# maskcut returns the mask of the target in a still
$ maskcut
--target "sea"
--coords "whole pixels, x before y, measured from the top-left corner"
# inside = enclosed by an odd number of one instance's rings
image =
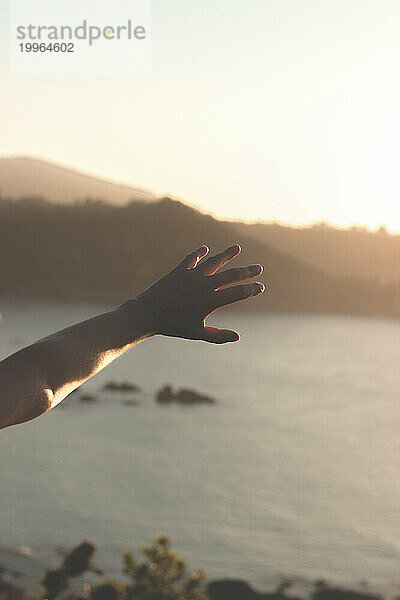
[[[394,320],[348,316],[289,314],[220,310],[211,317],[212,324],[236,329],[242,337],[237,344],[217,345],[156,336],[139,344],[83,386],[80,393],[95,395],[94,402],[82,402],[77,392],[43,417],[0,431],[0,564],[25,587],[33,588],[45,567],[59,565],[61,552],[87,539],[97,544],[96,566],[114,577],[120,573],[122,552],[130,550],[139,558],[141,548],[150,545],[157,535],[167,534],[175,551],[187,560],[189,570],[203,568],[208,579],[243,578],[259,591],[273,590],[287,577],[304,596],[317,579],[350,588],[376,591],[390,597],[400,591],[400,323]],[[51,332],[112,308],[109,304],[46,302],[7,299],[0,301],[0,360]],[[156,391],[168,384],[174,389],[189,388],[216,399],[215,404],[190,406],[157,404]],[[103,389],[108,381],[133,383],[141,389],[133,392],[114,392]]]

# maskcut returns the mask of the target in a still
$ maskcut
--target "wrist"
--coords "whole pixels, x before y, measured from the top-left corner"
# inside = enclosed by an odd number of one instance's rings
[[[151,313],[140,299],[136,298],[133,298],[128,300],[116,309],[125,330],[130,338],[129,342],[146,338],[155,334],[155,328],[153,319]]]

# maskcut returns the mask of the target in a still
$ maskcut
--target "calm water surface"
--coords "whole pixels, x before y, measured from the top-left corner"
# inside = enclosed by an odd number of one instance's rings
[[[89,405],[72,398],[47,415],[35,421],[0,432],[1,505],[0,510],[0,563],[24,570],[28,581],[42,565],[54,560],[55,548],[73,546],[86,537],[99,545],[97,564],[117,574],[122,550],[137,549],[162,532],[171,536],[174,547],[196,567],[204,568],[209,577],[244,577],[261,589],[270,589],[283,576],[292,575],[304,582],[323,577],[340,584],[355,585],[366,578],[375,589],[393,593],[400,580],[400,324],[393,321],[347,317],[287,315],[255,315],[221,312],[215,320],[219,325],[237,328],[243,336],[239,344],[218,346],[161,338],[145,341],[81,389],[89,393],[98,393],[98,402]],[[20,301],[0,305],[3,321],[0,330],[0,358],[52,331],[105,309],[99,305],[34,304]],[[154,402],[154,393],[163,384],[191,387],[217,397],[218,405],[186,408],[173,406],[161,407]],[[143,391],[127,396],[100,391],[108,379],[130,380],[140,385]],[[138,407],[124,406],[124,398],[137,398]]]

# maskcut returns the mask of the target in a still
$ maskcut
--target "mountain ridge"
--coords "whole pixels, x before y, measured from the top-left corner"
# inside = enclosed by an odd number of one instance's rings
[[[254,222],[250,223],[216,218],[215,220],[235,229],[237,237],[257,241],[318,269],[330,276],[353,279],[358,278],[381,284],[390,284],[400,280],[400,235],[386,233],[383,228],[377,233],[358,227],[343,229],[318,223],[308,227],[298,227],[270,222]],[[55,163],[29,156],[0,158],[0,192],[4,198],[43,198],[51,203],[69,205],[88,199],[106,202],[115,206],[126,206],[132,201],[156,202],[160,199],[154,194],[138,187],[122,184]],[[198,215],[206,214],[181,202],[191,210],[196,210]]]
[[[0,157],[0,189],[2,196],[10,198],[31,197],[41,197],[55,203],[68,204],[85,198],[100,199],[117,204],[122,204],[134,200],[153,201],[157,196],[146,189],[100,177],[86,172],[50,161],[29,156],[19,155],[13,156]]]
[[[380,285],[358,278],[336,278],[264,243],[238,233],[236,224],[220,221],[171,198],[164,198],[152,203],[135,201],[123,206],[112,206],[103,202],[83,202],[72,205],[59,205],[37,200],[10,200],[2,198],[0,205],[0,296],[22,295],[43,296],[65,299],[76,297],[123,300],[135,295],[169,270],[187,253],[206,242],[213,253],[237,242],[243,246],[242,254],[235,264],[261,263],[266,268],[262,279],[267,283],[267,293],[242,305],[249,310],[374,315],[381,315],[398,318],[400,314],[400,284]]]

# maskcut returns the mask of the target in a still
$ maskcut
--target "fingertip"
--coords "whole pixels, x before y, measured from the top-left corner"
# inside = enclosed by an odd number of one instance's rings
[[[236,255],[241,252],[241,246],[238,244],[236,243],[226,248],[224,252],[232,255],[232,257]]]
[[[240,337],[238,333],[235,331],[228,330],[227,332],[226,330],[226,341],[231,343],[239,341]]]
[[[248,272],[251,277],[253,277],[257,275],[261,275],[263,271],[263,266],[259,264],[256,263],[251,265],[248,268]]]

